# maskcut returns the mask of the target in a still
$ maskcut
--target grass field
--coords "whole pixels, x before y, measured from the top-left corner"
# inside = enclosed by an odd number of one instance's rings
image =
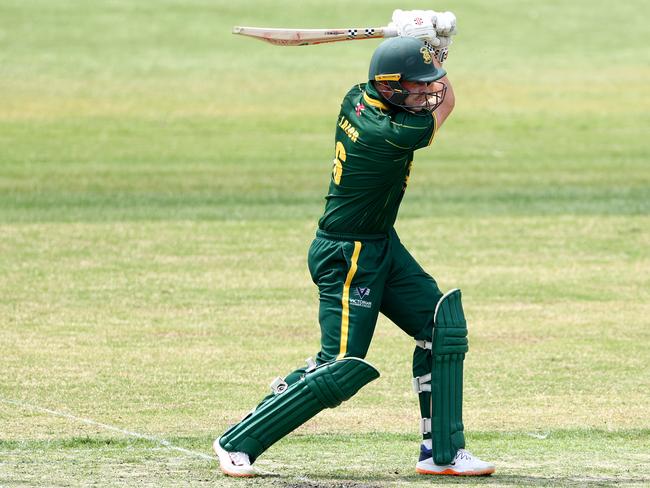
[[[600,1],[462,0],[433,6],[412,1],[332,2],[161,0],[151,1],[1,0],[0,11],[0,486],[248,486],[296,488],[426,486],[432,483],[460,486],[646,486],[650,484],[650,115],[650,58],[646,0]],[[269,450],[258,464],[269,475],[251,482],[222,478],[211,452],[211,441],[266,394],[268,382],[314,355],[318,347],[317,297],[306,268],[306,253],[323,206],[329,176],[334,126],[340,100],[352,83],[363,81],[375,41],[283,49],[230,35],[231,25],[321,26],[384,25],[396,7],[453,9],[461,30],[446,65],[456,90],[457,108],[430,149],[419,151],[397,225],[401,238],[444,289],[462,287],[470,329],[470,351],[466,363],[465,421],[469,449],[498,465],[496,475],[482,479],[423,479],[413,472],[418,445],[417,400],[410,387],[411,340],[383,318],[367,358],[383,375],[338,409],[326,411]]]

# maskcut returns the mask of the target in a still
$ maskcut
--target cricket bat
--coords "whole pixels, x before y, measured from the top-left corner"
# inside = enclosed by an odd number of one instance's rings
[[[397,29],[389,27],[352,28],[334,29],[305,29],[271,28],[234,26],[232,33],[252,37],[275,45],[286,46],[298,46],[319,44],[333,42],[368,39],[397,37]]]

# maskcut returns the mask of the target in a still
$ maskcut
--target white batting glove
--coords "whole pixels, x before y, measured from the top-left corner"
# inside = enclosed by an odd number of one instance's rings
[[[451,12],[440,12],[430,11],[432,16],[432,20],[439,43],[435,46],[437,50],[445,50],[442,54],[436,57],[442,62],[446,59],[446,53],[449,47],[453,43],[451,36],[456,35],[457,31],[456,26],[456,16]]]
[[[439,44],[436,33],[431,14],[432,11],[416,10],[405,11],[398,9],[393,11],[392,21],[388,26],[395,28],[399,36],[404,37],[413,37],[427,40],[432,44],[437,46]]]
[[[448,37],[456,34],[456,15],[449,11],[443,12],[427,11],[432,21],[437,37]]]

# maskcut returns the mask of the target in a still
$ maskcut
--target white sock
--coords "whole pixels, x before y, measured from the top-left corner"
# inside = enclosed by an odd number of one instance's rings
[[[432,448],[432,440],[430,439],[424,439],[422,442],[426,449],[431,450]]]

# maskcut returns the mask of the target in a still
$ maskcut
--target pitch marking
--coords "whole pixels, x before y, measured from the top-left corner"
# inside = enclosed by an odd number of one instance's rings
[[[216,460],[212,456],[173,445],[169,441],[153,436],[130,431],[96,421],[91,419],[79,417],[71,414],[50,409],[15,400],[5,399],[0,398],[0,402],[24,408],[29,409],[72,420],[94,426],[100,427],[106,430],[120,433],[128,436],[151,441],[159,444],[169,449],[177,451],[192,457],[196,457],[212,461]]]
[[[532,433],[527,433],[528,436],[537,439],[542,440],[546,439],[549,435],[549,433],[537,434],[539,433],[534,433],[530,432]]]

